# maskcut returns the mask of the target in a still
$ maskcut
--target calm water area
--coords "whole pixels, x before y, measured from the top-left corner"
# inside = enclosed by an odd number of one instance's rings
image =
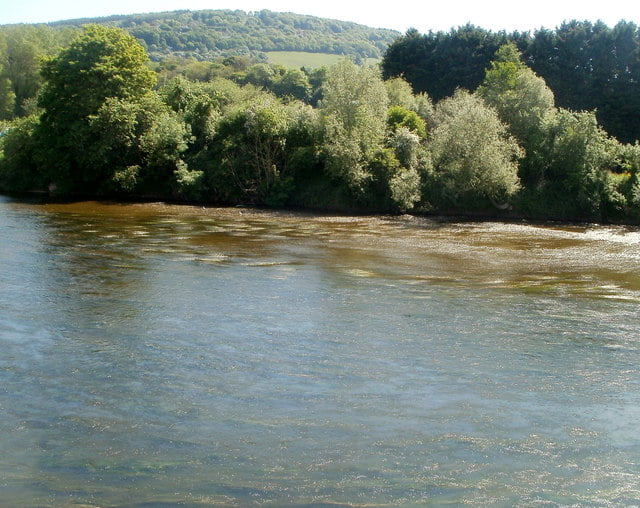
[[[0,196],[0,506],[32,507],[101,506],[117,507],[220,506],[640,506],[640,230],[605,226],[450,221],[411,217],[350,217],[252,210],[148,204],[22,202]]]

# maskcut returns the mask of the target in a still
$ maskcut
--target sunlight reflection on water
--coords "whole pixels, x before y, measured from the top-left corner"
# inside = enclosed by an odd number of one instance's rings
[[[637,326],[640,280],[637,231],[610,227],[447,222],[413,217],[346,217],[146,204],[26,204],[0,198],[0,238],[0,280],[0,409],[1,481],[3,502],[17,506],[107,505],[111,506],[214,505],[409,505],[632,505],[640,503],[637,422],[640,415],[640,338]]]

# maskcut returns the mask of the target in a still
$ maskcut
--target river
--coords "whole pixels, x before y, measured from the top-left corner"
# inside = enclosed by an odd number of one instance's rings
[[[411,217],[349,217],[252,210],[146,204],[21,202],[0,196],[0,506],[316,506],[626,506],[640,505],[640,231],[623,227],[451,221]]]

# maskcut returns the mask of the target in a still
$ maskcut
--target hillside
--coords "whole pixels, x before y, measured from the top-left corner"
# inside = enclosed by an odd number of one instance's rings
[[[400,34],[394,30],[372,28],[354,23],[289,13],[278,13],[265,10],[250,13],[240,10],[201,10],[113,16],[101,18],[90,18],[60,21],[49,25],[54,27],[67,28],[93,23],[123,28],[141,41],[153,60],[160,60],[168,56],[188,57],[204,60],[222,56],[243,55],[258,56],[269,51],[298,51],[347,55],[357,59],[380,58],[386,49]]]

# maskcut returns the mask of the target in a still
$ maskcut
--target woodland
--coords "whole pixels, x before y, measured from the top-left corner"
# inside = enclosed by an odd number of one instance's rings
[[[380,65],[364,64],[362,59],[377,55],[357,45],[330,50],[346,56],[332,66],[294,68],[270,63],[259,52],[274,49],[327,52],[324,46],[260,44],[224,54],[208,42],[192,47],[168,38],[145,38],[141,34],[151,26],[150,16],[104,18],[100,23],[64,22],[53,25],[0,26],[0,190],[6,193],[37,192],[58,197],[94,196],[114,199],[161,199],[208,204],[270,206],[371,213],[419,213],[636,223],[640,218],[640,49],[639,27],[623,20],[612,28],[600,23],[571,21],[554,30],[540,30],[532,34],[494,33],[469,25],[446,32],[419,34],[415,29],[386,41],[365,36],[382,57]],[[215,26],[215,11],[165,13],[164,24],[186,34],[194,26]],[[237,19],[270,19],[266,11]],[[295,26],[297,15],[291,15],[279,24]],[[220,37],[221,29],[211,28],[210,41]],[[329,32],[330,20],[323,20],[319,32]]]

